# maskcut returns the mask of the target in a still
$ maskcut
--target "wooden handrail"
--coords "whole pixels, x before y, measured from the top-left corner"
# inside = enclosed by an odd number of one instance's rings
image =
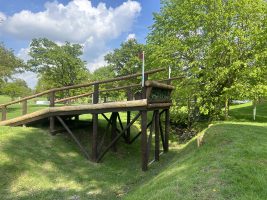
[[[100,92],[107,92],[116,90],[120,90],[130,88],[141,86],[141,84],[132,84],[134,85],[122,86],[114,88],[107,89],[103,90],[98,91]]]
[[[103,90],[99,90],[99,93],[105,92],[109,92],[112,91],[125,89],[130,88],[141,86],[141,84],[134,84],[132,85],[126,86],[122,86],[114,88],[106,89]],[[55,103],[59,103],[64,102],[66,101],[75,99],[91,95],[95,92],[88,92],[90,93],[86,93],[70,97],[62,99],[56,100]]]
[[[124,80],[137,77],[142,75],[142,73],[137,73],[135,74],[124,76],[114,78],[100,81],[96,81],[84,84],[80,84],[71,86],[69,86],[58,88],[52,89],[55,91],[59,91],[71,89],[75,89],[78,88],[91,86],[97,84],[101,84],[113,82],[118,81]],[[163,71],[166,69],[164,68],[160,68],[158,69],[157,69],[145,72],[145,74],[152,74],[158,72]]]
[[[19,100],[12,101],[8,103],[4,104],[0,104],[0,107],[5,107],[14,104],[29,100],[34,98],[42,96],[48,94],[52,92],[56,92],[65,90],[74,89],[78,88],[91,86],[97,84],[102,84],[117,81],[124,80],[137,77],[142,75],[142,73],[137,73],[135,74],[129,75],[110,79],[101,81],[96,81],[84,84],[78,84],[76,85],[63,87],[51,89],[40,93],[23,98]],[[146,74],[151,74],[162,71],[167,70],[164,68],[158,68],[160,69],[151,70],[144,73]]]
[[[59,103],[64,102],[70,100],[79,98],[91,95],[94,93],[92,92],[88,92],[90,93],[86,93],[74,96],[62,99],[56,100],[55,103]]]

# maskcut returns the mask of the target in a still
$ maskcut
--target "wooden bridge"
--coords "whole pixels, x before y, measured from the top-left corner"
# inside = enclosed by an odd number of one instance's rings
[[[171,91],[175,88],[169,84],[176,78],[154,81],[149,80],[149,76],[164,71],[164,68],[149,71],[144,73],[145,84],[142,88],[140,84],[125,85],[125,82],[131,80],[138,82],[137,78],[141,76],[141,73],[105,80],[53,89],[14,101],[0,105],[2,112],[2,119],[0,126],[19,126],[24,125],[44,119],[49,119],[50,129],[51,134],[55,134],[55,122],[59,123],[70,135],[77,144],[87,159],[98,163],[110,149],[116,152],[116,144],[121,137],[128,144],[132,144],[141,135],[141,152],[142,170],[147,170],[148,166],[153,134],[154,134],[154,160],[159,162],[160,150],[160,144],[162,145],[164,152],[167,152],[169,147],[168,141],[170,118],[169,109],[171,105]],[[66,118],[77,118],[83,114],[92,114],[92,144],[90,153],[80,142],[67,124]],[[127,97],[127,101],[106,102],[102,103],[99,102],[99,94],[120,90],[126,90]],[[28,114],[28,101],[42,96],[49,96],[49,107]],[[19,103],[22,105],[22,116],[11,119],[7,119],[8,106]],[[60,99],[57,98],[59,94],[65,91],[76,91],[81,89],[85,89],[89,92]],[[74,105],[67,105],[62,103],[76,100],[80,98],[92,99],[92,104]],[[99,114],[103,116],[107,122],[106,132],[100,135],[98,129]],[[141,131],[137,134],[133,135],[131,132],[131,126],[141,117]],[[127,122],[124,127],[120,117],[120,112],[127,112]],[[110,132],[111,138],[108,144],[104,146],[104,142],[107,138],[108,133]],[[134,99],[133,90],[138,90],[142,91]],[[147,114],[149,112],[154,112],[150,120]],[[116,82],[117,87],[109,87]],[[111,113],[110,118],[107,117],[106,113]],[[102,89],[105,84],[109,86]],[[149,135],[147,129],[150,129]],[[118,84],[119,83],[124,83],[124,85]],[[134,117],[130,116],[135,113]]]

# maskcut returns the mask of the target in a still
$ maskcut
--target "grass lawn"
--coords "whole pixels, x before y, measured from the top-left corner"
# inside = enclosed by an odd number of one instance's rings
[[[11,105],[7,107],[7,119],[11,119],[22,115],[22,104],[18,103],[17,104]],[[28,113],[33,113],[31,112],[37,111],[41,109],[49,107],[46,105],[36,105],[35,101],[38,100],[46,100],[43,98],[37,98],[33,100],[30,100],[26,103],[28,103]],[[0,95],[0,104],[2,104],[7,103],[11,101],[11,98],[7,96],[3,95]]]
[[[242,104],[231,106],[230,113],[229,111],[230,117],[230,119],[228,120],[235,121],[247,121],[254,122],[253,117],[253,107],[251,101],[250,103]],[[263,122],[267,123],[267,104],[266,102],[264,103],[257,104],[256,109],[257,110],[256,115],[256,122]]]
[[[0,199],[127,199],[131,200],[148,199],[162,200],[177,199],[258,199],[266,200],[267,195],[267,122],[265,118],[267,114],[267,110],[262,110],[258,105],[258,114],[257,121],[253,122],[247,117],[242,117],[253,111],[246,105],[233,107],[230,112],[232,121],[216,123],[202,132],[204,144],[197,148],[196,137],[183,145],[178,145],[172,138],[169,153],[161,155],[160,162],[150,164],[148,172],[142,172],[140,168],[140,140],[128,146],[120,140],[117,153],[109,152],[100,164],[91,163],[84,158],[75,144],[67,135],[61,134],[50,136],[47,131],[42,129],[17,127],[13,128],[0,126]],[[90,127],[76,132],[77,136],[88,146],[90,142]],[[101,120],[100,130],[104,128],[105,122]],[[137,123],[134,132],[140,128]],[[262,108],[266,108],[266,104],[262,104]],[[123,121],[126,115],[122,115]],[[87,115],[82,119],[88,119]]]

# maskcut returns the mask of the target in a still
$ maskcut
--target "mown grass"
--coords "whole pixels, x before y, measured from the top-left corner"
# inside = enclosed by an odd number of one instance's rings
[[[118,145],[118,152],[109,152],[99,165],[86,160],[70,137],[64,134],[59,134],[55,136],[50,136],[47,131],[42,129],[17,127],[13,128],[5,127],[0,127],[0,199],[125,199],[129,200],[150,199],[170,200],[177,199],[266,199],[267,195],[267,124],[264,120],[267,115],[267,111],[258,106],[258,114],[263,117],[256,118],[257,122],[251,122],[250,118],[244,116],[252,112],[252,108],[246,105],[234,106],[230,113],[233,121],[223,122],[217,122],[202,132],[204,142],[201,147],[197,147],[196,137],[185,144],[179,146],[173,138],[171,142],[170,152],[161,156],[160,161],[152,164],[147,172],[142,172],[140,168],[140,141],[138,140],[131,145],[127,145],[121,140]],[[91,126],[75,132],[85,145],[89,146]],[[104,129],[106,122],[100,118],[100,133]],[[139,126],[137,122],[133,132],[138,132]],[[88,121],[89,117],[85,115],[81,118]],[[266,109],[266,104],[262,104],[262,108]],[[122,115],[123,121],[125,121],[125,115]]]
[[[254,122],[253,117],[253,107],[251,101],[250,103],[235,105],[231,106],[230,112],[229,113],[230,117],[229,120],[232,121],[245,121]],[[257,110],[256,115],[256,122],[263,122],[267,123],[267,104],[266,102],[262,102],[262,103],[257,104],[256,109]]]
[[[22,104],[20,103],[16,103],[18,104],[15,104],[7,106],[7,119],[11,119],[22,115]],[[49,106],[45,105],[36,105],[36,100],[46,100],[43,98],[39,98],[31,100],[30,100],[27,102],[28,106],[28,113],[32,113],[32,112],[40,110]],[[5,95],[0,95],[0,104],[2,104],[7,103],[11,101],[11,98]]]
[[[255,123],[232,123],[228,122],[226,123],[216,124],[205,131],[204,140],[204,144],[198,149],[194,138],[180,150],[176,151],[176,156],[170,161],[170,165],[165,168],[162,172],[149,179],[141,185],[138,186],[126,196],[126,199],[211,199],[266,199],[267,195],[267,137],[267,125]]]

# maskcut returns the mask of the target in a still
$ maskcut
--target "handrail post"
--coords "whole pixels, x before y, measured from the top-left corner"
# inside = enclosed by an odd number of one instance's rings
[[[142,99],[146,99],[146,87],[145,84],[142,88]],[[144,81],[145,83],[148,79],[148,74],[144,74]]]
[[[53,116],[49,118],[50,124],[50,133],[53,134],[55,129],[55,116],[54,118]],[[50,94],[50,99],[49,97],[50,103],[50,105],[48,106],[53,107],[55,106],[55,91],[51,91]]]
[[[22,115],[28,114],[27,113],[27,100],[26,100],[22,102]]]
[[[99,85],[97,82],[95,85],[94,83],[94,87],[93,100],[93,104],[97,104],[99,101]]]
[[[1,111],[2,109],[2,121],[5,121],[6,119],[7,111],[7,107],[6,106],[2,106]]]

